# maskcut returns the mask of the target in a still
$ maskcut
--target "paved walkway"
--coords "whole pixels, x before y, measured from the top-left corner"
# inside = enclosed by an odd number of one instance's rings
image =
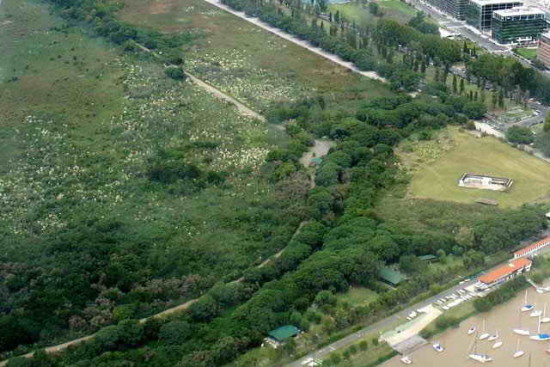
[[[362,71],[356,67],[353,63],[344,60],[338,56],[325,51],[322,49],[314,46],[309,43],[264,22],[257,18],[249,17],[245,13],[234,10],[228,6],[223,4],[218,0],[205,0],[205,1],[238,17],[247,21],[282,38],[319,55],[335,63],[352,71],[360,74],[366,77],[384,82],[388,81],[373,71]]]

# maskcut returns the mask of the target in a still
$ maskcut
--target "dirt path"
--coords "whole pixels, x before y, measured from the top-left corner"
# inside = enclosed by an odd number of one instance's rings
[[[257,119],[263,122],[267,122],[265,117],[254,111],[242,103],[213,86],[189,73],[185,72],[188,77],[193,83],[207,91],[210,94],[217,98],[233,104],[237,109],[241,115]],[[274,125],[280,128],[284,128],[279,125]]]
[[[368,78],[378,80],[385,83],[387,80],[379,75],[375,72],[371,71],[368,72],[359,70],[353,63],[345,61],[340,57],[325,51],[320,48],[312,46],[309,42],[302,40],[268,24],[258,19],[259,18],[248,17],[245,13],[237,11],[221,3],[220,0],[203,0],[213,5],[228,12],[278,36],[297,45],[317,54],[339,65]]]

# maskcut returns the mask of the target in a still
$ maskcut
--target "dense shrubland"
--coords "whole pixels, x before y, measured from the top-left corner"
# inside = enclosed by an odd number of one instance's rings
[[[367,101],[356,111],[345,112],[328,106],[316,99],[274,108],[269,117],[274,121],[286,121],[292,117],[292,144],[271,152],[266,158],[265,169],[272,174],[272,180],[279,181],[299,174],[297,161],[310,140],[308,131],[316,135],[332,137],[337,143],[317,169],[316,187],[308,192],[307,215],[310,219],[292,239],[281,257],[263,267],[247,270],[242,283],[216,286],[190,308],[189,312],[153,329],[148,329],[153,322],[143,325],[127,322],[102,332],[114,334],[108,338],[103,336],[63,357],[63,363],[79,363],[85,366],[107,361],[121,363],[125,361],[139,365],[186,365],[200,366],[219,365],[229,362],[248,349],[258,345],[269,330],[286,323],[298,325],[305,331],[317,320],[309,309],[313,302],[323,303],[323,292],[345,292],[351,285],[372,288],[379,293],[377,299],[368,305],[338,311],[337,324],[327,326],[326,331],[332,333],[359,322],[373,321],[420,294],[435,289],[463,270],[461,265],[443,268],[412,267],[407,270],[413,279],[394,290],[381,289],[376,280],[376,271],[382,264],[397,264],[418,255],[437,253],[443,259],[448,253],[463,259],[465,267],[474,270],[484,266],[485,255],[512,248],[521,239],[533,235],[545,226],[541,207],[527,207],[499,212],[475,222],[471,242],[458,241],[454,234],[442,229],[425,232],[415,231],[395,224],[389,225],[376,216],[376,203],[383,192],[402,181],[397,158],[393,153],[393,147],[405,137],[423,131],[442,128],[446,123],[461,124],[466,120],[453,103],[442,99],[427,105],[422,98],[413,100],[406,95]],[[385,112],[396,117],[384,124],[370,118]],[[129,327],[137,329],[128,338],[121,337]],[[113,350],[125,352],[114,354],[98,354]],[[286,165],[284,173],[276,169]]]

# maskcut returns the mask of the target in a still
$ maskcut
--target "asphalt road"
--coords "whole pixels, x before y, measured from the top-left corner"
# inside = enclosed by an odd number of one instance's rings
[[[286,367],[302,367],[302,363],[308,359],[322,359],[326,357],[331,353],[339,349],[345,348],[361,340],[366,335],[371,334],[376,332],[380,332],[389,326],[399,321],[405,320],[409,313],[433,303],[439,299],[444,298],[460,289],[467,287],[477,282],[477,279],[470,280],[472,281],[457,285],[423,301],[408,307],[403,310],[364,328],[323,348],[309,354],[300,359],[286,365]]]
[[[204,0],[208,3],[240,18],[274,34],[282,38],[319,55],[337,64],[363,76],[383,82],[387,82],[385,78],[382,77],[373,71],[363,71],[359,69],[352,63],[344,60],[336,55],[314,46],[309,43],[266,23],[257,18],[249,17],[245,13],[237,11],[221,3],[221,0]]]

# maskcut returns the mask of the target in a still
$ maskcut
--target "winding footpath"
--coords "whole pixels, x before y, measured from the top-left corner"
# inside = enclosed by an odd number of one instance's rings
[[[244,12],[237,11],[224,4],[222,4],[220,0],[203,0],[210,4],[234,15],[267,31],[308,50],[319,55],[328,60],[363,76],[386,83],[386,79],[382,77],[374,71],[363,71],[359,69],[352,63],[344,60],[338,56],[323,50],[310,44],[310,43],[281,30],[266,23],[257,18],[247,16]]]
[[[234,105],[237,110],[244,116],[255,118],[265,122],[267,121],[265,117],[254,111],[234,98],[230,96],[213,86],[205,82],[186,72],[186,74],[193,83],[201,87],[211,94]],[[163,318],[186,311],[190,306],[200,300],[202,296],[147,317],[139,320],[140,323],[145,323],[148,319],[159,318]],[[57,345],[48,347],[44,349],[47,354],[56,354],[64,351],[71,347],[75,347],[80,344],[94,338],[96,333],[76,339]],[[327,154],[331,144],[324,140],[320,148],[317,140],[314,146],[307,152],[303,154],[308,157],[317,156],[323,156]],[[280,257],[285,252],[285,247],[278,252],[265,260],[256,267],[261,268]],[[294,233],[292,239],[298,234],[307,221],[303,221],[299,226]],[[33,351],[18,357],[33,358],[35,351]],[[305,167],[308,167],[309,159],[302,158],[301,161]],[[239,283],[245,280],[241,277],[228,283]],[[0,367],[6,367],[8,360],[0,361]],[[275,124],[276,128],[284,130],[284,126]],[[314,188],[314,176],[311,181]]]

